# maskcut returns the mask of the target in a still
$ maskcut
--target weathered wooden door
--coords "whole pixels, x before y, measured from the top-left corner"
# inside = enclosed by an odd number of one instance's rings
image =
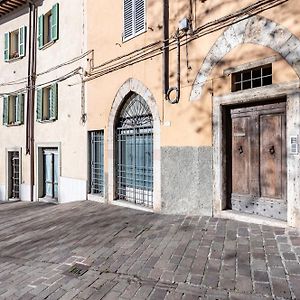
[[[287,211],[286,198],[286,114],[285,103],[281,102],[279,103],[239,108],[235,108],[231,110],[231,159],[229,159],[231,167],[231,206],[233,210],[286,220]]]

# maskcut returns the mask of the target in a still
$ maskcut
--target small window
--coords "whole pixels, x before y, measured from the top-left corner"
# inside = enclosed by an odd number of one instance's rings
[[[89,192],[92,194],[96,194],[104,197],[104,130],[98,131],[89,131],[89,163],[90,167],[89,174]]]
[[[3,125],[8,126],[16,125],[20,125],[24,123],[24,94],[17,94],[19,95],[9,96],[4,96],[3,99]]]
[[[272,84],[272,65],[270,64],[268,65],[263,66],[256,68],[250,69],[232,74],[232,90],[233,92],[243,90],[259,87],[270,85]]]
[[[123,41],[126,41],[146,31],[146,0],[124,0],[123,3]]]
[[[55,41],[58,40],[58,30],[59,18],[58,20],[59,14],[59,8],[58,4],[55,4],[50,11],[43,15],[40,15],[38,19],[38,43],[39,49],[41,49],[45,46],[50,44],[50,43]]]
[[[20,58],[25,56],[25,51],[26,31],[26,27],[24,26],[14,31],[5,33],[4,38],[4,59],[6,62],[15,59]]]
[[[54,84],[54,85],[40,89],[37,90],[37,120],[38,122],[49,121],[53,121],[57,120],[58,113],[57,109],[58,103],[57,84]]]

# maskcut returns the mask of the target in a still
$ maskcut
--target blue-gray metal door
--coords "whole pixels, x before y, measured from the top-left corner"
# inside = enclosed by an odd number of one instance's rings
[[[125,103],[120,113],[116,131],[117,135],[116,139],[117,149],[116,165],[117,177],[117,199],[123,200],[149,207],[153,207],[153,120],[152,115],[148,106],[143,98],[136,94],[132,94]]]

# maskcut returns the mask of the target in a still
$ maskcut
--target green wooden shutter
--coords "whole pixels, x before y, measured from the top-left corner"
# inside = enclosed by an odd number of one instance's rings
[[[50,93],[50,120],[57,120],[58,114],[58,96],[57,83],[51,86]]]
[[[24,26],[19,28],[19,57],[23,57],[25,56],[26,46],[26,27]]]
[[[53,41],[58,40],[59,18],[59,4],[57,3],[54,5],[53,6],[51,12],[51,41]]]
[[[9,121],[8,114],[9,106],[8,108],[9,104],[9,97],[7,96],[3,96],[3,125],[7,126]]]
[[[44,45],[44,15],[40,15],[42,16],[39,16],[38,21],[38,46],[40,50]]]
[[[17,109],[16,114],[16,123],[19,124],[24,124],[24,94],[18,94],[16,100],[17,101],[16,105]]]
[[[5,33],[4,38],[4,61],[9,61],[10,57],[9,58],[10,54],[10,33],[8,32],[9,33]]]
[[[42,121],[43,113],[43,89],[38,89],[37,92],[36,114],[37,121],[40,122]]]

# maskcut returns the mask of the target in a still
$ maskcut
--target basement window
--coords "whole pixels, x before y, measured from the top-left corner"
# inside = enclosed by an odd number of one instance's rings
[[[255,88],[270,85],[272,84],[272,64],[268,64],[263,66],[238,72],[232,74],[232,92]]]

